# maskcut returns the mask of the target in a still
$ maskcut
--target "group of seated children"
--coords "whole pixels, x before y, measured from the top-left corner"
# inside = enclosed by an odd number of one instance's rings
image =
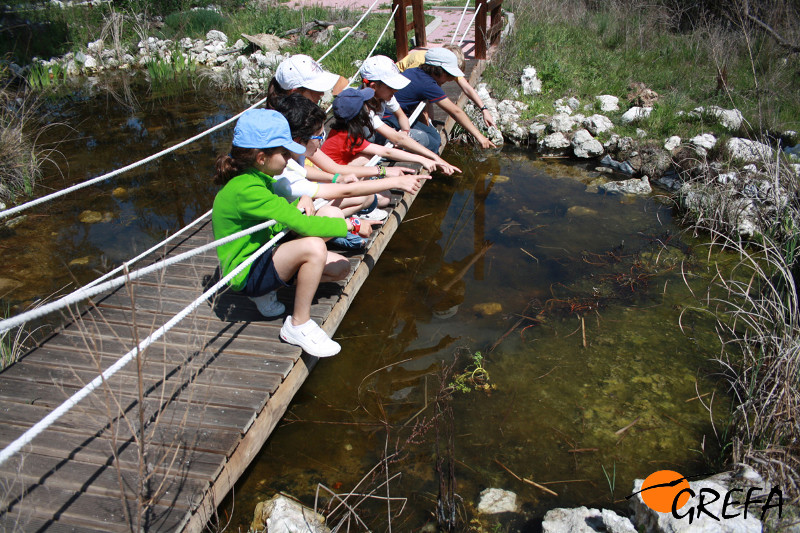
[[[399,166],[366,165],[368,157],[418,163],[428,171],[438,170],[448,175],[461,171],[438,156],[438,148],[416,133],[405,112],[416,97],[439,104],[485,146],[492,146],[465,115],[453,114],[437,91],[412,89],[420,75],[407,76],[385,55],[367,59],[359,70],[363,81],[361,89],[347,88],[344,78],[325,70],[309,56],[295,55],[281,62],[268,89],[268,109],[251,109],[242,114],[235,126],[230,153],[217,157],[215,180],[222,187],[213,201],[212,222],[216,240],[244,231],[271,220],[276,223],[217,247],[222,277],[235,273],[228,285],[234,291],[250,298],[263,316],[276,317],[285,313],[285,305],[277,300],[276,290],[295,285],[294,308],[281,327],[280,338],[316,357],[334,356],[341,349],[310,316],[312,300],[320,282],[346,279],[351,267],[346,257],[328,250],[328,244],[347,249],[363,247],[375,227],[387,216],[383,208],[392,202],[392,189],[416,194],[429,175],[415,175],[413,170]],[[442,68],[447,74],[422,72],[439,85],[462,73],[452,51],[433,48],[425,53],[425,65]],[[326,114],[317,104],[327,90],[336,93],[333,104],[334,121],[327,136],[324,127]],[[292,237],[262,251],[261,247],[286,230],[293,232]],[[402,150],[374,142],[385,139]],[[464,112],[447,99],[459,113]]]

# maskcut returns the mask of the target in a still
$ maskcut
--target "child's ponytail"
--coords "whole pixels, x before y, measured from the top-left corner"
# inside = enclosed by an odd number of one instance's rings
[[[251,148],[241,148],[233,146],[230,153],[218,156],[215,165],[215,183],[219,185],[224,185],[232,178],[249,168],[254,166],[257,156],[263,150]]]

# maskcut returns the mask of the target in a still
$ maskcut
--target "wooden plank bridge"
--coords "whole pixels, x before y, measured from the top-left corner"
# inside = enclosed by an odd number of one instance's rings
[[[1,489],[0,526],[7,531],[200,531],[214,518],[217,507],[263,445],[317,360],[296,347],[279,341],[278,333],[282,318],[264,319],[250,300],[223,289],[37,437],[21,452],[0,467]],[[0,374],[0,446],[5,447],[186,306],[220,278],[214,249],[94,299],[89,308],[66,317],[67,324]],[[407,193],[393,210],[384,226],[371,239],[367,253],[351,256],[351,275],[343,282],[321,284],[311,314],[332,335],[415,198]],[[165,256],[181,253],[213,240],[209,221],[165,251]],[[484,63],[467,62],[475,80]],[[293,293],[284,289],[280,298],[290,304]],[[449,93],[454,100],[459,88],[450,83]]]

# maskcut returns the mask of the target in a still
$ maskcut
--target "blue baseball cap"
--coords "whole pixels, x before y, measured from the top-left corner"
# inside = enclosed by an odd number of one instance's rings
[[[351,88],[347,88],[339,93],[335,98],[332,105],[334,114],[337,117],[347,121],[351,120],[359,114],[365,102],[374,97],[374,90],[370,88],[357,89]]]
[[[264,109],[251,109],[242,114],[238,120],[235,127],[232,144],[237,147],[263,149],[268,148],[283,147],[297,154],[305,153],[306,147],[293,141],[289,124],[285,117],[277,111]]]

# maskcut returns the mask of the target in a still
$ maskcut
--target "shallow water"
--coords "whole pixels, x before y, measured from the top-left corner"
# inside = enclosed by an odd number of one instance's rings
[[[11,229],[1,228],[2,269],[0,273],[0,301],[15,313],[39,299],[92,280],[102,273],[148,248],[210,209],[215,189],[212,181],[213,163],[217,153],[229,149],[232,127],[219,130],[193,144],[146,165],[24,212]],[[247,106],[241,99],[206,91],[188,91],[178,96],[166,96],[138,91],[133,100],[124,101],[118,82],[98,82],[82,89],[69,99],[43,103],[41,120],[51,125],[37,141],[43,150],[56,150],[44,166],[44,176],[37,186],[37,195],[47,194],[125,166],[162,150],[223,121]]]
[[[463,520],[472,518],[482,489],[496,487],[517,492],[523,513],[486,522],[524,531],[552,507],[585,505],[625,510],[634,479],[666,467],[690,476],[707,470],[704,455],[714,458],[716,441],[707,410],[696,396],[714,391],[706,358],[719,347],[711,323],[686,309],[694,301],[681,275],[682,264],[695,291],[708,283],[696,274],[703,267],[693,245],[674,224],[671,206],[656,200],[599,195],[587,186],[598,173],[558,162],[537,160],[515,149],[489,156],[450,150],[447,157],[467,171],[462,177],[438,179],[427,184],[354,302],[337,333],[343,352],[333,359],[321,361],[288,410],[287,415],[220,512],[243,530],[250,522],[255,503],[283,490],[312,507],[318,483],[340,493],[350,491],[386,454],[400,453],[388,470],[402,475],[390,483],[390,495],[409,500],[403,513],[391,520],[394,530],[416,530],[434,520],[441,479],[436,470],[437,431],[441,455],[451,443],[456,497]],[[480,351],[492,388],[451,394],[452,417],[434,418],[442,368],[455,362],[455,376],[470,368],[474,354]],[[372,529],[386,529],[386,502],[366,500],[359,508]],[[361,492],[386,478],[364,480]],[[556,496],[516,477],[546,485]],[[320,507],[330,498],[323,488]]]
[[[219,513],[235,529],[247,529],[256,503],[282,490],[312,506],[319,483],[339,493],[351,490],[386,454],[391,455],[389,495],[407,501],[403,512],[391,520],[394,531],[414,531],[435,520],[441,478],[450,483],[462,522],[472,519],[481,489],[496,487],[517,492],[522,513],[488,521],[509,530],[529,530],[549,507],[582,505],[623,509],[634,479],[666,467],[690,476],[707,470],[705,458],[719,457],[709,415],[697,393],[708,403],[716,386],[705,377],[714,369],[706,361],[719,347],[709,318],[690,309],[696,302],[689,288],[702,293],[707,285],[705,247],[680,234],[670,205],[653,197],[644,199],[599,195],[589,185],[599,174],[568,162],[537,159],[520,150],[484,153],[449,147],[445,157],[465,170],[463,176],[437,178],[426,185],[355,300],[336,335],[343,348],[340,356],[320,362],[289,408],[287,415]],[[214,157],[229,147],[230,127],[168,157],[30,212],[16,226],[1,233],[0,302],[16,310],[73,283],[84,283],[163,238],[210,208],[215,190],[211,180]],[[69,101],[49,105],[47,121],[71,126],[54,126],[41,143],[60,141],[62,176],[50,170],[41,187],[56,190],[133,162],[221,122],[247,105],[238,98],[195,90],[176,97],[137,94],[137,106],[124,105],[100,84]],[[444,394],[442,389],[467,374],[486,377],[472,366],[474,353],[481,352],[490,389]],[[387,502],[368,499],[359,504],[360,515],[374,531],[387,529]],[[452,457],[452,475],[436,473],[436,457]],[[363,494],[380,482],[369,475],[358,489]],[[721,394],[714,395],[714,412],[725,412]],[[440,383],[441,370],[451,364],[453,372]],[[556,496],[518,478],[546,485]],[[327,505],[329,494],[320,489],[320,505]],[[400,500],[392,500],[392,513],[400,511]]]

